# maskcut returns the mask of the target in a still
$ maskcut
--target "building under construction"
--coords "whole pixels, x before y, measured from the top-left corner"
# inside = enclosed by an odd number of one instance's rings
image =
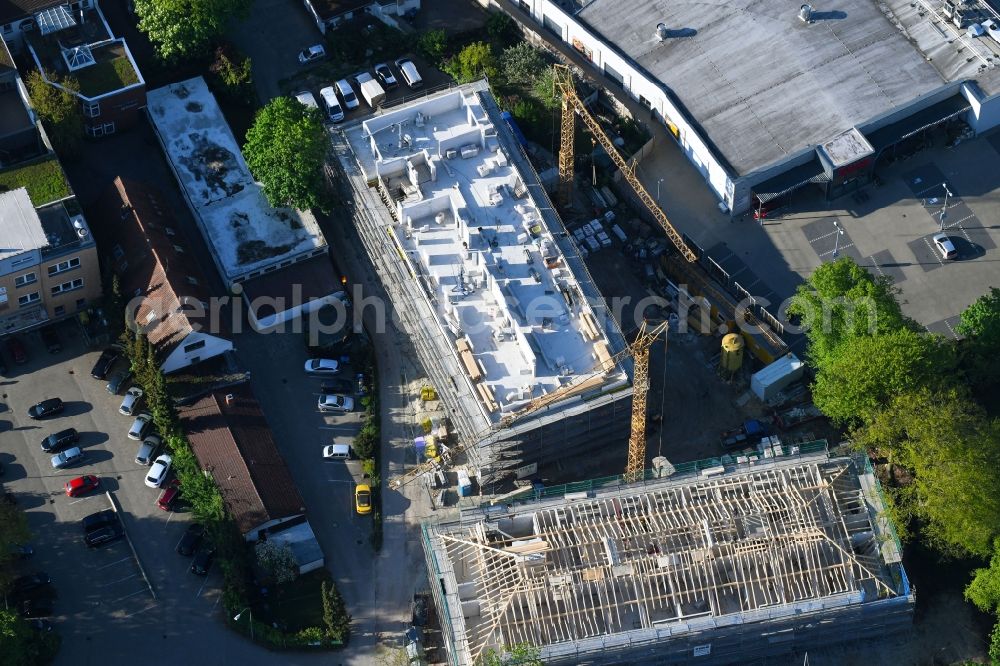
[[[429,95],[344,127],[334,136],[334,149],[354,191],[357,228],[426,373],[447,411],[450,430],[466,448],[470,467],[482,485],[495,489],[500,481],[533,476],[538,468],[568,456],[582,456],[612,442],[627,441],[630,426],[632,389],[624,339],[532,167],[483,82]]]
[[[456,521],[424,525],[423,541],[449,664],[470,665],[485,652],[525,644],[539,648],[545,664],[754,663],[778,655],[812,650],[828,644],[877,638],[910,627],[915,598],[900,560],[900,549],[875,478],[865,458],[828,457],[824,445],[819,453],[776,447],[762,455],[709,466],[691,464],[668,478],[581,492],[568,492],[526,503],[464,511]]]

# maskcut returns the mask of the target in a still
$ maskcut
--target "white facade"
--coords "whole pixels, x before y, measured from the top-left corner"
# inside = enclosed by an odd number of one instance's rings
[[[164,374],[170,374],[233,349],[233,345],[231,341],[199,331],[192,331],[168,354],[161,365],[161,369]]]

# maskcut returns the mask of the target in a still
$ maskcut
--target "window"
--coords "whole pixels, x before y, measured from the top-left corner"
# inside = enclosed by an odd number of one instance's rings
[[[112,249],[113,258],[116,260],[120,260],[124,255],[124,251],[120,245],[116,244]]]
[[[80,310],[85,308],[86,304],[86,299],[82,298],[76,300],[76,306],[77,310]]]
[[[183,350],[185,354],[193,352],[203,348],[207,345],[205,340],[201,340],[184,346]]]
[[[57,317],[61,316],[65,314],[65,306],[60,305],[55,307],[53,313],[53,317]]]
[[[78,278],[71,281],[60,284],[51,288],[51,292],[53,296],[78,289],[83,287],[83,278]]]
[[[173,228],[169,227],[165,227],[164,230],[165,234],[169,237],[172,237],[176,235],[176,231]]]
[[[83,112],[85,116],[93,118],[100,116],[100,102],[83,102]],[[96,128],[88,128],[88,133],[93,129],[98,129]]]
[[[176,244],[173,246],[176,252],[180,253],[184,253],[184,248]]]
[[[197,279],[191,276],[187,276],[187,280],[189,284],[194,285],[198,285],[199,283]]]
[[[145,318],[145,324],[149,324],[155,320],[157,316],[155,310],[151,310],[147,315]]]
[[[5,287],[0,287],[0,307],[6,307],[7,301],[8,301],[7,292]]]
[[[19,307],[24,307],[36,303],[40,301],[40,297],[39,292],[33,292],[19,297],[18,300]]]
[[[23,287],[35,283],[37,280],[36,273],[31,272],[15,277],[15,287]]]
[[[80,267],[80,261],[79,257],[74,257],[74,258],[48,266],[47,271],[49,276],[52,276],[75,269]]]

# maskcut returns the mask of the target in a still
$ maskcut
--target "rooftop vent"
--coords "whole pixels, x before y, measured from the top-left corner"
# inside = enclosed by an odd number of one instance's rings
[[[655,35],[660,42],[665,41],[669,35],[668,34],[668,30],[666,24],[661,22],[657,24],[655,31]]]
[[[813,12],[813,8],[808,4],[803,4],[800,8],[798,15],[799,19],[808,24],[811,20]]]

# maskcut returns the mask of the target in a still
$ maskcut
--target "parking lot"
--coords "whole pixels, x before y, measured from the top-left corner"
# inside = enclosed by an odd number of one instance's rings
[[[51,619],[64,640],[59,662],[80,663],[79,654],[93,653],[96,646],[102,663],[120,663],[149,647],[149,641],[171,641],[170,655],[198,654],[198,641],[228,642],[234,639],[216,619],[220,596],[218,571],[202,578],[188,573],[191,560],[173,552],[190,519],[184,512],[164,512],[154,505],[159,493],[142,483],[147,468],[133,462],[138,443],[125,437],[132,419],[116,413],[122,397],[107,394],[105,383],[89,376],[99,352],[86,352],[79,327],[72,321],[58,325],[63,351],[48,355],[36,332],[20,336],[28,351],[30,361],[18,367],[8,363],[8,372],[2,381],[4,413],[0,414],[0,452],[5,466],[4,489],[15,494],[18,504],[26,511],[33,538],[34,556],[24,561],[23,572],[44,571],[51,577],[54,609]],[[95,549],[84,546],[80,518],[111,507],[113,501],[128,537]],[[47,434],[70,427],[78,429],[85,460],[73,467],[55,471],[39,443]],[[67,404],[63,413],[38,422],[27,418],[27,407],[48,397],[60,397]],[[101,488],[75,498],[67,497],[62,486],[67,480],[87,473],[100,476]]]

